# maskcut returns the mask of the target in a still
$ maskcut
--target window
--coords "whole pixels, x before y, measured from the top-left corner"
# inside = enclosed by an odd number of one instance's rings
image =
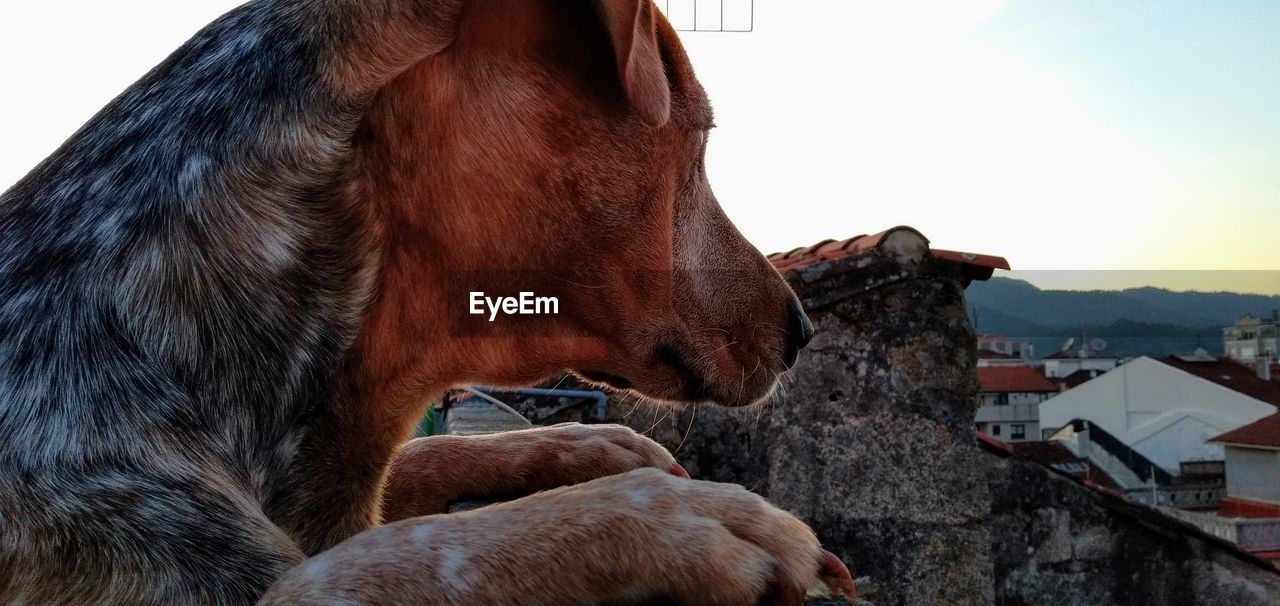
[[[996,393],[994,399],[994,404],[998,406],[1004,406],[1009,404],[1009,394],[1005,393]]]
[[[998,423],[991,426],[991,436],[999,436],[1001,433],[1001,427]]]
[[[1013,424],[1011,427],[1011,433],[1010,435],[1011,439],[1025,439],[1025,425],[1021,424]]]

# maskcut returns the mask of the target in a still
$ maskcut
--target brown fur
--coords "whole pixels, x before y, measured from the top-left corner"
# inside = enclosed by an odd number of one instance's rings
[[[792,295],[774,271],[724,217],[699,174],[704,133],[711,125],[711,110],[673,31],[663,22],[647,45],[666,49],[670,81],[668,122],[657,128],[634,118],[627,98],[619,93],[615,61],[597,51],[613,43],[587,19],[591,13],[536,2],[492,0],[464,8],[459,35],[450,47],[418,63],[377,92],[357,139],[357,195],[374,203],[367,211],[378,241],[382,281],[339,382],[351,399],[342,399],[329,424],[318,424],[303,464],[318,481],[350,487],[345,499],[321,495],[350,518],[340,536],[375,522],[379,469],[417,422],[430,395],[460,382],[526,385],[567,367],[625,378],[643,393],[676,400],[702,396],[681,392],[685,379],[653,358],[654,341],[671,334],[690,359],[707,358],[707,374],[725,383],[711,396],[727,404],[747,404],[764,394],[780,368],[768,360],[784,348],[786,305]],[[558,293],[566,312],[528,336],[460,337],[451,333],[454,312],[466,303],[443,286],[473,270],[521,272],[520,290]],[[708,250],[677,251],[676,225],[707,241]],[[327,535],[308,542],[315,550],[333,543]],[[715,310],[705,293],[726,298]]]
[[[785,604],[818,575],[850,595],[853,583],[800,521],[740,488],[690,481],[662,448],[624,428],[563,426],[492,437],[405,440],[432,396],[458,383],[526,384],[565,370],[658,399],[746,405],[766,396],[812,332],[792,292],[725,216],[708,186],[703,160],[712,111],[674,32],[648,0],[257,0],[215,23],[100,114],[46,163],[4,195],[0,211],[0,274],[0,323],[0,426],[21,439],[0,447],[0,561],[0,602],[245,604],[281,576],[263,603],[587,604],[669,597],[685,603],[744,605],[771,591]],[[466,315],[466,290],[557,295],[562,313],[489,322]],[[531,495],[459,516],[435,515],[455,499]],[[13,242],[54,225],[61,237]],[[558,574],[555,584],[537,580],[548,565]],[[111,424],[83,423],[114,413]]]

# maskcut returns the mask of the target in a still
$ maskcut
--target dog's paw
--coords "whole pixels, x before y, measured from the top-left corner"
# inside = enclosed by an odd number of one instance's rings
[[[644,468],[654,468],[687,478],[687,473],[668,450],[653,440],[621,425],[585,425],[574,423],[565,423],[559,425],[509,434],[505,437],[494,436],[495,441],[501,440],[521,458],[516,467],[529,478],[530,484],[538,490],[570,485]]]
[[[445,512],[451,503],[466,500],[510,500],[541,491],[650,467],[678,476],[689,477],[667,450],[652,440],[626,427],[617,425],[586,425],[568,423],[559,425],[498,434],[463,437],[441,436],[410,441],[401,448],[391,467],[384,495],[384,520],[389,522],[416,516]]]
[[[477,606],[545,606],[661,603],[707,606],[802,605],[803,590],[821,580],[831,592],[854,600],[853,578],[843,564],[821,547],[813,532],[800,520],[741,487],[684,479],[656,469],[642,469],[458,514],[421,517],[390,524],[362,533],[292,571],[274,587],[265,604],[345,603],[403,605],[426,603]]]
[[[735,605],[764,604],[801,605],[805,590],[820,580],[831,594],[855,600],[855,587],[849,571],[833,554],[822,549],[814,533],[797,517],[771,505],[765,499],[737,485],[684,480],[650,470],[644,470],[602,480],[547,495],[558,500],[578,499],[600,504],[603,519],[599,525],[599,557],[613,559],[627,567],[617,571],[615,579],[626,591],[612,599],[636,595],[668,597],[681,604],[714,604]],[[568,505],[548,503],[551,508]]]

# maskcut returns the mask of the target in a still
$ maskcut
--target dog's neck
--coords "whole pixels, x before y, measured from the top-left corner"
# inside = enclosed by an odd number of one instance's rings
[[[286,486],[269,504],[269,513],[311,553],[328,547],[378,522],[382,484],[389,460],[422,417],[433,398],[452,386],[474,382],[527,385],[570,366],[574,358],[609,356],[607,343],[549,337],[469,339],[450,333],[451,314],[462,301],[448,299],[444,288],[460,260],[489,262],[496,246],[472,235],[493,232],[500,218],[482,210],[493,205],[493,187],[502,187],[501,177],[460,157],[486,147],[473,141],[441,140],[476,131],[466,122],[480,119],[459,96],[461,86],[477,86],[476,74],[493,74],[496,66],[540,55],[500,49],[537,43],[553,22],[546,13],[559,5],[508,0],[479,4],[486,10],[465,15],[461,37],[483,43],[486,54],[471,54],[464,42],[407,70],[373,96],[352,141],[351,180],[344,192],[346,202],[362,224],[358,231],[368,239],[372,286],[353,342],[333,380],[330,398],[309,415],[303,440]],[[536,248],[508,239],[501,248],[507,253]],[[606,71],[613,68],[607,59],[575,68]],[[500,8],[527,12],[539,19],[516,19]],[[498,101],[511,98],[500,82],[480,82],[499,89]],[[482,70],[461,64],[467,61],[490,61]],[[506,233],[515,238],[524,226],[514,225]],[[532,159],[515,153],[508,162]],[[580,30],[560,20],[559,29]],[[608,44],[603,38],[576,43]],[[518,22],[519,37],[507,30]],[[512,111],[499,105],[494,112]]]

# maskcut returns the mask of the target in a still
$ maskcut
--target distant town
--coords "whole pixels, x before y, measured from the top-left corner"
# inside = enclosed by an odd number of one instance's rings
[[[1231,325],[1218,327],[1218,340],[1182,354],[1126,355],[1109,348],[1106,339],[1085,334],[1067,338],[1051,353],[1039,357],[1029,340],[982,334],[977,339],[977,362],[981,391],[975,426],[981,439],[1006,443],[1015,453],[1079,478],[1087,484],[1150,505],[1271,561],[1280,563],[1280,368],[1277,364],[1277,336],[1280,332],[1280,310],[1242,314]]]

